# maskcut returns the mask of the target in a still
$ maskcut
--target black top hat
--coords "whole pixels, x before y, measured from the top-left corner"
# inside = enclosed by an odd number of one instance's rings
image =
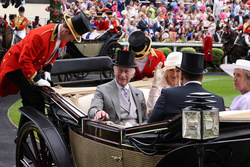
[[[151,45],[152,41],[151,41],[150,37],[146,36],[142,31],[134,31],[129,37],[128,41],[129,43],[128,50],[131,51],[135,52],[136,54],[136,59],[139,59],[145,56],[145,52],[146,53],[151,49]]]
[[[115,66],[128,67],[132,68],[136,68],[138,67],[134,66],[135,53],[130,51],[118,50],[117,52],[117,56],[116,63],[114,64]]]
[[[69,15],[65,14],[64,17],[66,23],[74,37],[77,42],[81,42],[81,35],[85,33],[90,31],[92,29],[88,18],[84,13],[81,13],[71,18]]]
[[[183,51],[182,54],[182,58],[181,67],[176,66],[176,68],[177,68],[183,71],[191,74],[198,75],[205,74],[203,73],[204,65],[205,54],[201,53],[199,53]]]
[[[39,20],[39,16],[35,16],[35,20]]]
[[[107,11],[106,13],[108,17],[112,17],[112,13],[114,12],[111,11]]]
[[[19,7],[18,11],[20,12],[24,12],[25,10],[26,9],[22,6],[20,7]]]
[[[97,17],[102,17],[102,12],[97,12]]]
[[[244,19],[249,19],[250,17],[248,13],[247,15],[245,15]]]
[[[11,20],[15,18],[16,16],[16,14],[9,14],[9,20]]]

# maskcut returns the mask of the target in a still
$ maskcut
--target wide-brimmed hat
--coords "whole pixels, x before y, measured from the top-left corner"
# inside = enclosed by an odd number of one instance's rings
[[[170,53],[167,57],[165,63],[164,61],[164,65],[166,69],[166,70],[171,69],[177,68],[176,67],[176,66],[180,67],[182,60],[182,52],[174,52]]]
[[[135,53],[130,51],[120,50],[118,50],[117,53],[116,63],[114,63],[114,66],[128,67],[132,68],[136,68],[138,67],[134,66]]]
[[[146,54],[144,53],[148,53],[151,48],[152,41],[150,37],[146,36],[142,31],[135,31],[131,33],[128,39],[129,44],[128,46],[128,50],[136,53],[135,59],[139,59],[143,58]]]
[[[92,29],[88,18],[87,17],[84,13],[81,13],[76,16],[72,17],[66,14],[64,16],[65,21],[67,25],[74,37],[77,42],[81,42],[81,35],[85,33],[90,31]]]
[[[203,72],[204,66],[204,64],[205,54],[201,53],[191,52],[183,51],[182,54],[182,59],[181,66],[179,67],[177,66],[175,67],[181,70],[190,74],[196,75],[200,75],[205,73]]]
[[[246,70],[250,71],[250,61],[242,59],[239,59],[235,62],[237,63],[229,64],[224,64],[220,65],[220,68],[224,71],[231,76],[233,76],[234,70],[235,69],[237,68]]]

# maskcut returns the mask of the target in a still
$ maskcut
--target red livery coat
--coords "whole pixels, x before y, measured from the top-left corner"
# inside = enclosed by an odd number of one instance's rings
[[[47,62],[52,54],[57,40],[57,30],[58,24],[52,24],[37,28],[30,31],[22,41],[15,45],[10,48],[3,58],[0,68],[0,96],[4,97],[11,94],[15,94],[19,91],[18,87],[9,80],[6,74],[9,72],[21,69],[25,76],[30,82],[34,83],[33,79],[41,68],[46,66],[50,64],[54,65],[53,64],[58,56],[58,51],[55,55],[49,62]],[[64,47],[67,42],[61,42],[60,47]]]
[[[18,16],[14,18],[13,23],[11,26],[11,28],[17,27],[17,30],[23,30],[27,27],[28,23],[28,22],[27,18],[23,16],[19,18],[19,16]]]
[[[105,21],[101,20],[95,20],[94,23],[95,26],[98,27],[98,31],[105,30]]]
[[[243,30],[243,34],[249,34],[250,32],[250,21],[247,22],[243,24],[243,25],[238,27],[238,28],[235,29],[237,30]]]
[[[212,61],[213,59],[212,53],[213,41],[211,36],[210,35],[206,35],[208,36],[203,37],[203,45],[202,50],[201,52],[205,54],[205,61]],[[210,54],[208,54],[209,52],[210,50]]]
[[[117,24],[116,20],[112,18],[111,21],[111,25],[115,26],[114,27],[113,30],[110,30],[110,33],[115,32],[118,34],[117,25]],[[109,29],[110,28],[109,25],[109,20],[106,20],[105,23],[105,30]]]
[[[163,64],[162,68],[163,66],[164,68],[164,63],[166,60],[165,56],[163,52],[155,49],[153,47],[153,49],[155,52],[157,56],[156,58],[156,56],[152,56],[152,55],[153,54],[149,53],[147,62],[143,70],[142,71],[141,73],[138,69],[139,68],[136,68],[135,77],[136,80],[141,80],[145,77],[150,78],[154,77],[154,75],[155,67],[160,63],[158,62],[162,62]],[[125,50],[129,49],[127,48],[125,49],[123,50]],[[135,64],[134,64],[135,66],[137,65]]]

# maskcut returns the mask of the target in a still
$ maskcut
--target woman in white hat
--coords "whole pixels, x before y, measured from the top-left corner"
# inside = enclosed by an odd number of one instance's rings
[[[165,67],[164,68],[160,68],[162,67],[162,62],[159,63],[155,69],[154,77],[149,94],[148,98],[147,105],[149,111],[148,115],[149,117],[151,113],[157,100],[161,93],[161,90],[164,88],[168,88],[178,86],[180,86],[181,75],[181,71],[180,70],[176,68],[176,66],[180,66],[182,59],[182,53],[180,52],[173,52],[169,54],[165,62],[164,63]]]
[[[222,64],[220,67],[227,73],[232,76],[233,76],[234,89],[240,91],[241,95],[237,96],[233,101],[230,107],[230,110],[246,110],[250,109],[250,61],[241,59],[240,59],[236,61],[236,64]]]

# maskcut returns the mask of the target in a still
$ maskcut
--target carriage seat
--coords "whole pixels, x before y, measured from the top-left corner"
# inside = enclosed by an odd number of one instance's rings
[[[113,65],[113,62],[111,58],[107,56],[99,56],[97,57],[80,58],[64,59],[60,59],[56,60],[53,66],[51,73],[53,75],[65,74],[72,73],[86,72],[99,71],[111,70]]]
[[[220,121],[250,121],[250,110],[235,110],[233,111],[227,111],[219,112],[219,115]]]
[[[92,98],[93,100],[95,89],[96,91],[96,87],[91,87],[67,88],[57,87],[53,87],[54,90],[65,98],[70,102],[81,110],[84,114],[88,115],[88,111],[90,107],[91,103]],[[141,88],[139,88],[143,91],[146,102],[147,101],[149,92],[149,89]]]

